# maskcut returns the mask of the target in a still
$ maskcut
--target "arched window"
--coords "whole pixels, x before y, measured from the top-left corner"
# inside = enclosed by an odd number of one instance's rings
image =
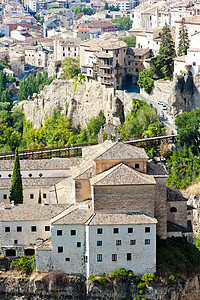
[[[16,250],[12,249],[7,249],[6,252],[6,257],[15,257],[16,255]]]
[[[171,207],[170,210],[170,212],[177,212],[177,211],[176,207]]]
[[[25,248],[24,253],[26,256],[31,256],[35,254],[35,250],[33,249],[26,249]]]

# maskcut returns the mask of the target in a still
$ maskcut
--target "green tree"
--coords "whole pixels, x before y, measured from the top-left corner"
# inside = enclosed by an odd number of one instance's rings
[[[189,41],[188,32],[187,28],[185,24],[185,20],[186,19],[182,18],[179,31],[179,41],[177,54],[178,56],[187,55],[187,50],[189,47]]]
[[[39,190],[38,200],[38,204],[41,204],[42,200],[41,195],[41,190]]]
[[[174,66],[174,63],[173,58],[176,56],[174,43],[173,40],[169,26],[166,23],[162,31],[160,49],[159,48],[159,53],[156,57],[152,59],[152,63],[154,64],[156,71],[156,72],[160,78],[165,78],[163,77],[172,78],[173,74]]]
[[[78,75],[80,72],[79,64],[79,60],[74,58],[68,57],[64,59],[62,63],[63,73],[64,71],[64,77],[67,79],[72,78]]]
[[[104,10],[109,10],[109,7],[107,2],[105,2]]]
[[[128,46],[129,47],[135,47],[136,43],[136,37],[135,36],[131,36],[129,37],[123,37],[119,38],[119,40],[123,40]]]
[[[178,136],[177,134],[178,142],[178,146],[182,148],[183,148],[184,144],[188,150],[190,148],[194,155],[198,155],[200,152],[200,108],[196,108],[194,111],[190,112],[185,112],[181,114],[179,114],[176,118],[175,123],[177,130]]]
[[[118,24],[118,29],[120,30],[124,30],[126,31],[131,29],[132,27],[132,25],[133,21],[129,18],[131,17],[120,17],[116,19],[113,19],[111,20],[113,24],[114,23]]]
[[[17,204],[22,204],[23,202],[23,194],[22,179],[20,169],[20,162],[19,160],[18,149],[15,150],[15,155],[13,172],[10,191],[9,197],[10,201],[14,200],[14,203]]]
[[[153,70],[150,66],[150,68],[148,68],[144,71],[140,72],[138,82],[139,87],[144,89],[146,93],[150,94],[154,85],[154,80],[158,79],[158,76],[155,75]]]

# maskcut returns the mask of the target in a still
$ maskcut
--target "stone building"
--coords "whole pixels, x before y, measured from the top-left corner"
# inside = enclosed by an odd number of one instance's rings
[[[41,68],[47,67],[48,56],[50,52],[46,49],[44,49],[42,45],[38,45],[34,46],[28,46],[25,50],[25,64],[32,66],[39,67],[43,67]]]
[[[187,220],[187,200],[178,192],[166,187],[167,172],[160,164],[156,165],[148,162],[148,157],[143,149],[135,147],[125,143],[107,141],[101,144],[83,149],[82,163],[72,168],[72,176],[68,181],[66,188],[66,194],[72,193],[70,206],[59,215],[51,219],[51,239],[47,241],[37,248],[36,255],[37,270],[44,271],[51,269],[58,269],[71,274],[82,274],[86,276],[94,275],[103,272],[110,272],[115,269],[125,268],[133,270],[134,274],[142,274],[156,271],[156,233],[163,238],[170,236],[187,236],[190,240],[192,236],[192,231]]]

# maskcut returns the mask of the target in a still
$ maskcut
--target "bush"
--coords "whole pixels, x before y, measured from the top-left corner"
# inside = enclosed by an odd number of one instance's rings
[[[68,279],[69,279],[68,275],[60,271],[54,270],[50,271],[49,272],[43,279],[43,282],[48,289],[49,290],[51,290],[53,286],[57,286],[62,287],[66,286],[68,283]]]
[[[99,283],[104,284],[107,282],[107,278],[105,277],[101,277],[97,279]]]
[[[30,274],[35,270],[36,264],[36,256],[34,255],[30,257],[24,256],[20,257],[20,258],[13,259],[10,265],[11,269],[17,269],[17,270],[25,272],[26,274]]]

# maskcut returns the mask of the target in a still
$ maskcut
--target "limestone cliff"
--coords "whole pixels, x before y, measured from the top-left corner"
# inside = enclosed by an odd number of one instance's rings
[[[19,102],[19,105],[23,110],[27,119],[31,120],[34,124],[35,128],[37,128],[42,124],[44,124],[45,118],[49,116],[58,102],[60,104],[65,114],[67,109],[67,115],[71,118],[73,126],[77,128],[81,127],[85,127],[91,118],[98,115],[102,109],[106,117],[111,119],[114,125],[116,125],[124,121],[124,109],[123,102],[116,96],[113,88],[106,88],[105,86],[94,80],[88,81],[87,80],[82,83],[77,83],[76,89],[72,80],[68,81],[58,79],[60,80],[54,80],[49,86],[45,86],[43,90],[39,94],[35,94],[27,100]]]
[[[87,282],[83,278],[62,274],[58,271],[53,271],[53,275],[45,273],[40,274],[36,273],[28,277],[26,275],[15,272],[8,271],[6,272],[0,272],[0,299],[10,300],[13,299],[18,300],[22,299],[27,300],[37,300],[42,299],[47,300],[57,300],[55,299],[64,300],[88,300],[92,299],[95,300],[99,299],[114,300],[132,299],[137,296],[137,285],[136,280],[119,280],[105,284]],[[164,279],[159,280],[147,285],[146,292],[140,297],[146,299],[158,299],[163,300],[167,299],[176,300],[198,300],[200,293],[200,275],[196,275],[186,280],[178,280],[174,282]]]

